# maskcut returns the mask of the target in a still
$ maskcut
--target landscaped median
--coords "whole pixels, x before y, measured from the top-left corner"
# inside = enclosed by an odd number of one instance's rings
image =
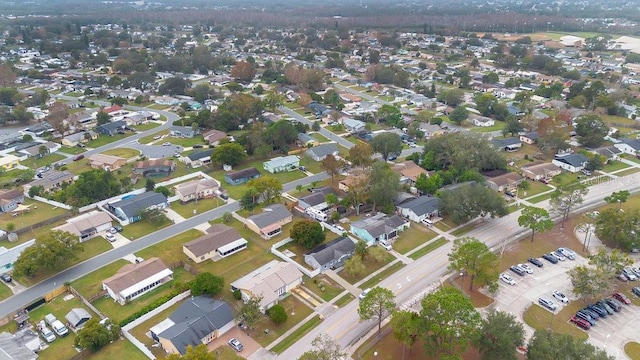
[[[636,342],[629,342],[625,345],[624,349],[626,354],[630,359],[635,360],[640,360],[640,343]]]

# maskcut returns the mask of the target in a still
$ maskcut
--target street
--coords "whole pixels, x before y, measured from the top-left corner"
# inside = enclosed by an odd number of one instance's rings
[[[328,139],[335,142],[344,147],[348,149],[353,148],[354,144],[340,136],[339,136],[328,130],[323,127],[320,127],[319,133]],[[296,112],[284,106],[280,106],[279,110],[286,114],[290,116],[297,121],[307,125],[312,126],[313,122]]]

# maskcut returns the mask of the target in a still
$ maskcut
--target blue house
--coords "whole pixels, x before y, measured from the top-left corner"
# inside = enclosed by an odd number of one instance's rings
[[[400,232],[404,231],[410,227],[410,222],[397,215],[392,215],[390,216],[383,213],[377,213],[379,214],[356,221],[351,224],[351,232],[364,241],[369,245],[373,245],[382,240],[389,240],[398,236]]]
[[[230,185],[237,185],[245,183],[252,179],[259,178],[262,174],[255,168],[251,167],[251,168],[244,169],[230,174],[225,174],[225,181]]]
[[[119,218],[123,220],[128,221],[131,223],[141,220],[141,216],[144,211],[152,209],[159,209],[161,210],[169,207],[168,199],[165,195],[153,191],[149,191],[141,194],[123,198],[122,200],[108,204],[109,210]]]
[[[112,136],[116,135],[118,132],[122,132],[125,128],[126,126],[126,122],[122,120],[119,120],[114,122],[106,123],[97,127],[96,128],[96,132],[103,135]]]

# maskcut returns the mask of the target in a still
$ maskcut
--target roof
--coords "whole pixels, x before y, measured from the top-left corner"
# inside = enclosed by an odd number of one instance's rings
[[[536,175],[545,175],[549,173],[550,172],[557,172],[561,170],[557,165],[550,163],[537,163],[528,165],[522,167],[522,170],[530,173]]]
[[[237,280],[231,283],[232,288],[245,290],[249,292],[254,296],[258,297],[262,296],[261,306],[265,306],[273,301],[277,300],[278,296],[277,290],[288,285],[293,283],[302,277],[300,270],[293,264],[276,260],[272,261]]]
[[[128,218],[131,218],[138,215],[143,211],[152,206],[167,202],[167,199],[165,195],[153,191],[149,191],[111,204],[110,205],[115,208],[120,208]]]
[[[176,132],[185,133],[189,134],[194,132],[194,129],[190,126],[175,126],[175,125],[170,127],[170,131],[172,132]]]
[[[497,147],[501,148],[513,145],[521,144],[521,142],[519,138],[515,137],[511,137],[507,138],[495,138],[490,141]]]
[[[629,146],[635,150],[640,150],[640,139],[620,138],[622,139],[619,139],[621,142]]]
[[[584,165],[588,160],[586,156],[579,154],[574,153],[574,154],[565,155],[561,156],[557,156],[553,159],[555,160],[567,164],[574,167],[580,167]]]
[[[325,187],[321,188],[312,190],[312,193],[303,197],[298,198],[298,201],[301,201],[313,206],[320,204],[326,201],[326,196],[329,194],[333,194],[335,193],[331,187]]]
[[[204,150],[196,152],[186,156],[192,161],[199,160],[203,158],[209,158],[214,151],[213,147],[209,149]]]
[[[220,186],[216,180],[207,178],[203,178],[201,179],[197,179],[182,183],[175,186],[176,192],[180,192],[182,195],[193,194],[197,193],[205,189],[217,188]]]
[[[338,152],[338,148],[336,144],[334,143],[330,143],[328,144],[324,144],[317,146],[311,148],[307,150],[307,153],[311,153],[317,157],[319,158],[323,158],[328,155],[333,154]]]
[[[428,172],[424,169],[419,166],[412,161],[405,161],[394,165],[393,170],[398,172],[403,176],[412,180],[412,181],[416,181],[420,174],[425,174],[428,178]]]
[[[594,152],[606,157],[607,158],[609,158],[615,155],[621,154],[622,152],[621,150],[614,146],[606,146],[608,147],[603,147],[595,149]]]
[[[38,356],[33,351],[29,350],[26,346],[22,344],[11,334],[7,332],[2,332],[0,335],[0,360],[29,360],[36,359]]]
[[[185,354],[186,348],[190,345],[194,347],[203,343],[201,339],[215,331],[221,329],[226,325],[235,320],[231,307],[224,301],[212,299],[211,297],[202,296],[190,297],[175,311],[167,318],[173,322],[173,325],[156,335],[160,337],[170,340],[172,343],[181,354]]]
[[[278,157],[274,158],[268,161],[264,162],[265,166],[268,163],[269,167],[276,168],[289,165],[293,163],[297,163],[301,160],[300,159],[297,155],[288,155],[290,156]]]
[[[90,156],[89,156],[88,160],[92,163],[94,164],[105,165],[109,166],[114,164],[119,161],[125,161],[126,163],[126,159],[116,156],[101,154],[97,153],[99,154],[94,154]]]
[[[513,172],[507,172],[499,175],[493,176],[486,176],[487,180],[492,182],[498,186],[502,186],[506,185],[513,184],[522,180],[523,180],[523,176],[517,173]]]
[[[52,186],[52,185],[56,185],[66,181],[72,180],[75,175],[70,172],[66,170],[63,171],[51,170],[40,175],[43,177],[34,181],[29,184],[31,186],[43,186],[44,188],[48,188]]]
[[[118,120],[118,121],[106,123],[97,127],[96,129],[103,129],[108,131],[119,130],[117,129],[122,129],[126,126],[126,122],[122,120]]]
[[[400,208],[409,209],[414,213],[419,216],[432,213],[439,209],[439,197],[422,196],[405,202],[399,205]]]
[[[214,224],[207,230],[208,234],[182,245],[187,249],[195,256],[199,257],[235,241],[240,239],[244,240],[244,239],[235,228],[222,224]]]
[[[109,287],[113,292],[119,293],[149,278],[166,270],[170,271],[161,259],[154,257],[140,263],[134,264],[128,264],[119,269],[116,274],[102,281],[102,283]]]
[[[344,120],[343,121],[343,125],[347,127],[353,128],[364,127],[365,125],[365,123],[359,120],[349,118]]]
[[[207,140],[209,142],[215,142],[227,137],[227,133],[217,130],[211,130],[203,134],[203,138]]]
[[[138,161],[135,166],[134,168],[137,169],[143,169],[154,168],[163,167],[172,168],[175,166],[175,162],[171,160],[167,159],[153,159],[155,160],[150,160]]]
[[[0,200],[13,200],[17,198],[22,197],[24,196],[22,192],[16,189],[12,189],[14,190],[0,190]]]
[[[224,175],[233,181],[245,178],[252,178],[261,174],[256,168],[252,167],[250,168],[245,169],[232,173]]]
[[[383,234],[387,234],[393,231],[407,222],[406,220],[397,215],[392,215],[390,216],[383,213],[379,213],[370,217],[366,217],[351,224],[351,228],[359,228],[364,230],[374,237],[377,237]]]
[[[305,255],[313,257],[320,265],[326,264],[343,256],[347,254],[352,254],[355,249],[355,244],[350,238],[346,237],[339,237],[339,238],[315,248]]]
[[[280,204],[276,204],[265,207],[263,212],[249,217],[247,219],[253,222],[258,228],[262,229],[285,219],[293,215],[289,211],[284,205]]]
[[[83,308],[73,308],[65,315],[65,319],[74,327],[84,319],[90,319],[92,316]]]
[[[535,132],[529,132],[522,135],[522,136],[530,139],[535,141],[536,140],[540,137],[539,136],[538,132],[534,131]]]
[[[94,211],[87,214],[81,215],[77,217],[67,220],[67,223],[53,229],[57,230],[64,231],[74,234],[78,236],[82,236],[83,234],[96,228],[107,223],[111,223],[112,219],[107,213],[100,211]]]
[[[297,135],[297,139],[306,144],[307,143],[311,142],[313,143],[317,142],[317,140],[311,136],[305,133],[298,133]]]

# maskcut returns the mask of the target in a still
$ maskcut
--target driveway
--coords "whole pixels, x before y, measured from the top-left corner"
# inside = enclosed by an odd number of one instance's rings
[[[181,146],[175,145],[146,145],[140,144],[136,141],[132,141],[130,144],[126,144],[125,147],[128,147],[140,150],[142,155],[150,159],[169,158],[173,157],[175,154],[179,154],[183,149]]]
[[[222,335],[220,338],[216,339],[207,345],[210,353],[216,349],[221,346],[225,346],[229,347],[228,342],[231,338],[236,338],[242,343],[243,347],[243,351],[238,353],[238,355],[247,358],[261,348],[260,344],[259,344],[239,328],[236,326],[229,331]]]

